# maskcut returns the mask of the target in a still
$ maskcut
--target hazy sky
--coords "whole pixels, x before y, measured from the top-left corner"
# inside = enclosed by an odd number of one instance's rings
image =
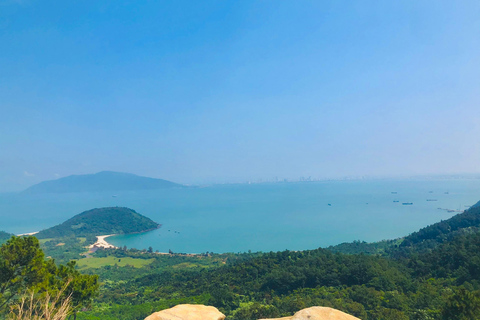
[[[480,1],[474,1],[176,1],[64,1],[0,0],[0,191],[19,190],[39,181],[75,174],[92,173],[104,170],[128,172],[186,183],[240,181],[272,178],[325,177],[480,172]]]

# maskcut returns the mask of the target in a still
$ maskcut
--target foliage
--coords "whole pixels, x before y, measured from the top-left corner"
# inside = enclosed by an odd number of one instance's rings
[[[0,244],[3,244],[4,243],[14,235],[3,231],[0,231]]]
[[[0,312],[5,312],[8,305],[15,302],[24,291],[32,290],[41,294],[48,294],[53,296],[60,295],[71,300],[72,306],[71,310],[74,314],[82,308],[90,306],[93,298],[99,289],[98,276],[94,275],[82,275],[76,270],[74,261],[67,263],[67,265],[61,265],[57,266],[53,259],[45,260],[43,251],[40,248],[39,241],[34,237],[16,237],[14,236],[5,244],[0,247]]]
[[[59,263],[65,264],[71,260],[75,260],[81,258],[81,255],[85,253],[87,250],[85,247],[88,242],[92,242],[92,239],[86,240],[74,237],[64,237],[66,238],[53,239],[49,239],[46,241],[41,241],[41,247],[44,252],[46,256],[53,258]]]
[[[179,298],[162,299],[160,300],[133,305],[129,304],[117,304],[111,305],[100,304],[95,310],[79,313],[77,318],[80,320],[116,320],[120,319],[125,320],[138,319],[142,320],[149,315],[159,310],[167,309],[179,304],[208,304],[209,298],[209,294],[202,294],[204,295]]]
[[[480,319],[480,296],[479,292],[470,292],[462,288],[455,293],[447,302],[442,311],[442,316],[444,320],[476,320]]]
[[[415,232],[405,238],[400,247],[406,247],[419,246],[421,243],[424,246],[433,247],[437,244],[450,240],[457,235],[455,232],[464,229],[473,228],[472,233],[477,231],[480,226],[480,206],[474,206],[464,212],[456,215],[449,219],[434,224],[421,229],[417,232]]]
[[[458,286],[468,281],[477,284],[480,279],[480,233],[476,233],[469,235],[463,235],[441,245],[431,252],[420,254],[413,254],[404,262],[413,270],[417,277],[430,278],[455,278]]]
[[[17,237],[12,237],[9,241],[0,247],[0,310],[3,310],[8,303],[16,296],[26,289],[32,288],[45,281],[48,276],[48,270],[47,270],[43,252],[40,250],[38,240],[34,237],[27,237],[23,238]]]
[[[348,254],[367,254],[372,255],[376,254],[385,255],[388,249],[397,247],[401,243],[403,239],[396,239],[394,240],[385,240],[377,242],[372,243],[368,243],[364,241],[354,241],[350,243],[342,243],[338,245],[328,247],[327,249],[333,252],[336,252]]]
[[[339,252],[349,254],[361,254],[380,255],[398,258],[405,258],[412,254],[429,252],[443,243],[451,241],[456,238],[462,236],[477,233],[480,229],[480,202],[467,210],[448,219],[431,225],[421,229],[405,237],[393,240],[387,240],[371,243],[356,241],[349,243],[344,243],[334,246],[330,246],[328,249],[334,252]]]
[[[86,211],[79,214],[59,225],[39,232],[36,236],[40,239],[49,238],[82,237],[95,235],[124,234],[148,231],[158,228],[159,224],[129,208],[121,207],[107,207],[105,208],[98,208]]]
[[[72,305],[72,311],[74,314],[81,309],[91,307],[92,301],[97,293],[99,286],[97,275],[84,275],[79,273],[75,268],[75,262],[71,261],[65,265],[60,265],[54,270],[50,270],[51,274],[55,274],[54,280],[50,279],[50,292],[52,289],[52,284],[55,284],[56,279],[56,292],[62,292],[65,296],[70,297]],[[63,284],[64,288],[61,287]]]

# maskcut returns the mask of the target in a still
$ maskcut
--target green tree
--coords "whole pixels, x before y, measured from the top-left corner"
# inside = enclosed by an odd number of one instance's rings
[[[275,306],[261,304],[257,302],[252,303],[248,304],[237,309],[234,314],[233,319],[236,320],[245,320],[265,318],[273,318],[281,316],[278,310]]]
[[[476,320],[480,319],[480,298],[478,292],[471,292],[463,288],[461,288],[449,299],[442,310],[442,318],[446,320]]]
[[[45,267],[44,255],[42,250],[40,249],[38,240],[34,237],[16,237],[14,236],[0,247],[0,311],[4,310],[7,305],[13,298],[22,293],[27,289],[33,288],[46,280],[48,276],[48,271]]]
[[[377,320],[381,320],[385,319],[392,320],[409,320],[408,316],[403,312],[399,310],[387,308],[380,308],[371,313],[371,317],[369,315],[369,320],[370,318]]]
[[[61,292],[65,299],[68,297],[71,301],[73,315],[76,319],[76,312],[82,308],[90,306],[93,298],[98,290],[99,284],[97,275],[81,275],[75,268],[75,262],[71,261],[65,265],[61,265],[57,266],[53,260],[45,260],[43,251],[40,248],[38,240],[34,237],[13,237],[0,248],[0,313],[5,312],[7,306],[19,296],[30,290],[40,293],[47,293],[51,296],[55,296]]]
[[[75,261],[71,261],[65,266],[61,265],[57,268],[55,273],[57,285],[57,289],[62,285],[66,286],[63,293],[64,297],[70,297],[72,305],[72,312],[75,320],[77,312],[83,308],[89,308],[99,288],[98,275],[81,275],[75,268]]]

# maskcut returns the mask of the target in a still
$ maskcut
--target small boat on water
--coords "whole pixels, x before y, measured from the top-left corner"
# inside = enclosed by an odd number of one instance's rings
[[[425,201],[439,201],[436,199],[428,199]]]
[[[404,202],[406,203],[402,203],[402,205],[413,205],[413,203],[411,202]]]
[[[397,203],[399,202],[399,200],[395,200],[392,202]]]

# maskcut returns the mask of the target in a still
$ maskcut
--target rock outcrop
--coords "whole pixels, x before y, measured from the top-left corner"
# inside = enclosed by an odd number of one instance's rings
[[[220,312],[217,308],[211,306],[197,305],[185,304],[181,304],[169,309],[164,310],[154,313],[146,318],[144,320],[221,320],[225,319],[225,315]]]
[[[262,320],[321,320],[360,320],[360,319],[340,311],[332,308],[326,307],[312,307],[303,309],[294,314],[292,317],[279,318],[273,319],[259,319]]]
[[[210,306],[185,304],[181,304],[169,309],[163,310],[155,313],[144,319],[147,320],[224,320],[226,316],[219,312],[217,308]],[[273,319],[259,319],[262,320],[362,320],[355,317],[335,309],[327,307],[311,307],[299,311],[290,317],[277,318]]]

